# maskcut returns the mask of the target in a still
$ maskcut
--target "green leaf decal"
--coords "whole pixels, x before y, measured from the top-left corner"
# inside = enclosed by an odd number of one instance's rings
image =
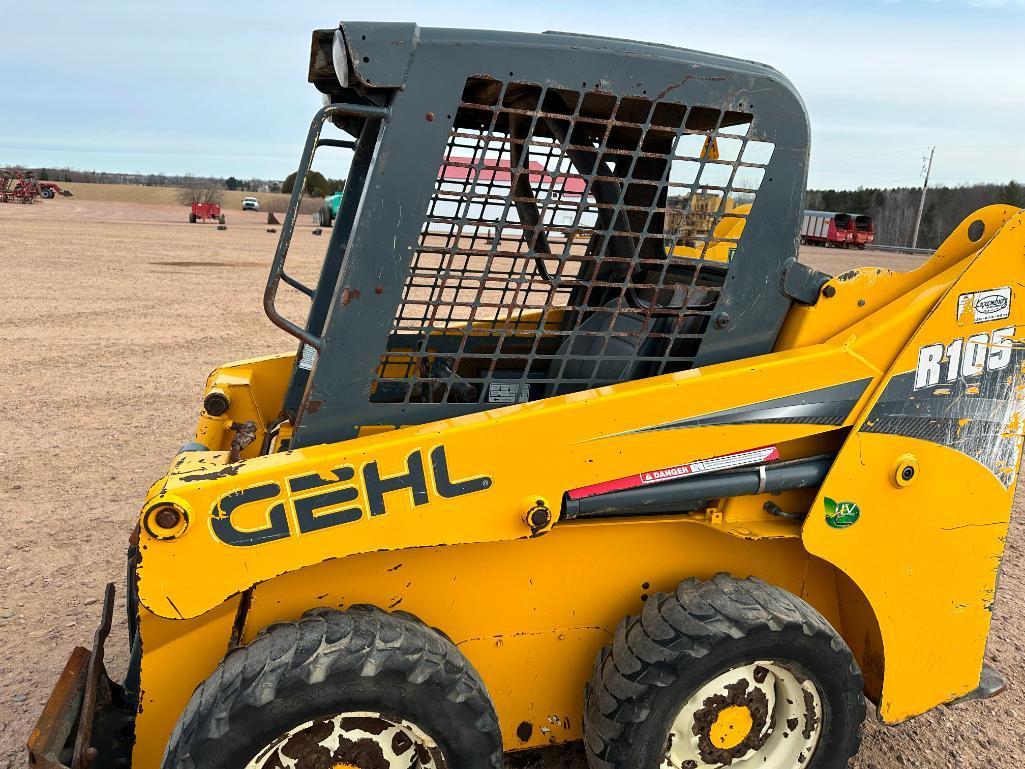
[[[825,514],[826,524],[833,528],[842,529],[851,526],[859,520],[860,516],[860,509],[856,503],[848,501],[838,502],[827,497],[828,498],[824,498]]]

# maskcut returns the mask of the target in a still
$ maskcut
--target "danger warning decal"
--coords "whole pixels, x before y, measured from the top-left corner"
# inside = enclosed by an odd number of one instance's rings
[[[601,494],[669,481],[688,476],[724,470],[776,460],[780,456],[776,446],[768,446],[737,453],[729,454],[658,469],[645,471],[638,474],[575,489],[568,491],[569,499],[574,500]]]

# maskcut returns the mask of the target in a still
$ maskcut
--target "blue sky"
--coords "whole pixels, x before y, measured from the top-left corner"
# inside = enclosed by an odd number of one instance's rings
[[[335,25],[341,18],[415,21],[424,26],[480,27],[532,31],[555,29],[649,40],[762,61],[781,69],[800,89],[811,115],[813,143],[809,185],[815,187],[919,185],[922,155],[937,144],[933,175],[937,183],[1025,180],[1025,0],[910,0],[906,2],[663,2],[652,0],[625,2],[459,2],[455,1],[350,3],[256,0],[212,3],[88,2],[65,3],[0,1],[8,45],[0,67],[0,164],[51,165],[113,171],[281,178],[294,169],[309,120],[321,101],[306,81],[310,31]]]

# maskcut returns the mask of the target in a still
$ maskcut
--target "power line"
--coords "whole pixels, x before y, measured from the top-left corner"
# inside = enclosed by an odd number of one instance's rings
[[[941,145],[934,145],[939,148],[948,149],[997,149],[1020,148],[1025,148],[1025,144],[1008,144],[1004,145],[986,144],[956,145]]]
[[[877,158],[922,151],[921,146],[890,151],[829,160],[813,163],[814,168]],[[974,149],[979,150],[1002,149],[1025,149],[1025,144],[966,144],[960,145],[938,144],[933,146],[940,149]],[[834,173],[841,173],[846,171],[834,171]]]
[[[916,188],[921,177],[910,177],[894,178],[878,180],[873,180],[871,185],[867,184],[861,185],[867,187],[888,184],[911,183],[915,183]]]
[[[861,160],[878,158],[879,157],[884,157],[911,152],[917,152],[922,151],[920,147],[916,148],[909,148],[880,153],[850,157],[836,160],[828,160],[823,163],[816,163],[816,165],[831,165],[839,163],[853,162]]]

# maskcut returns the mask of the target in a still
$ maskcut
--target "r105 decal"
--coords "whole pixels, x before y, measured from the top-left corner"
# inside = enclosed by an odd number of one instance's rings
[[[979,376],[986,371],[996,371],[1006,368],[1011,362],[1015,327],[1011,326],[988,333],[983,332],[954,340],[947,344],[936,343],[919,348],[918,361],[915,375],[914,390],[955,381],[960,378]]]

